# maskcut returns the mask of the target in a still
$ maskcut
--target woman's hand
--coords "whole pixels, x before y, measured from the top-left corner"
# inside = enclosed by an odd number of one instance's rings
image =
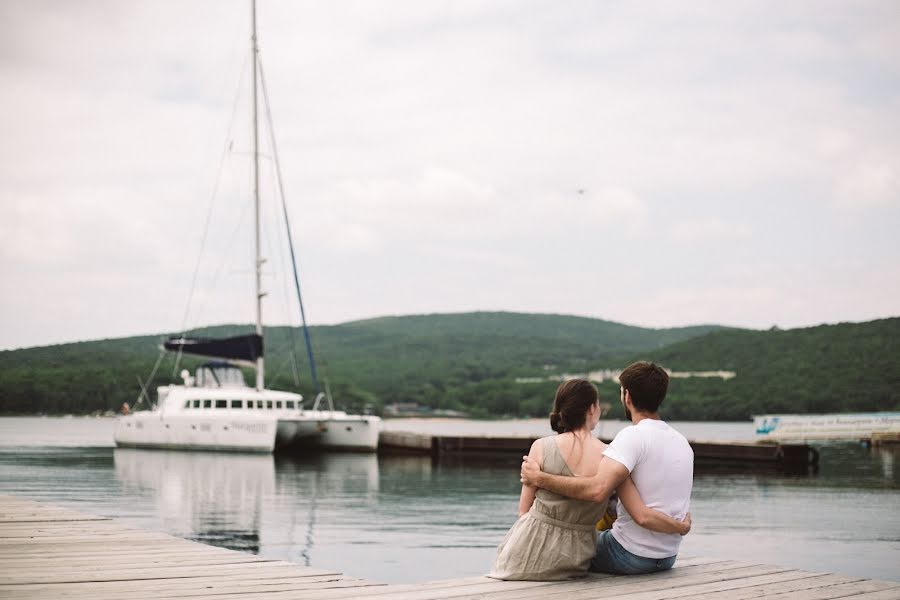
[[[691,514],[689,511],[681,522],[682,526],[680,532],[679,530],[680,535],[684,536],[688,534],[691,530],[692,520]]]

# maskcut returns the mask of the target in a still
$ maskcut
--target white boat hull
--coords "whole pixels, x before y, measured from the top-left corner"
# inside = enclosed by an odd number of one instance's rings
[[[290,445],[294,445],[315,448],[370,452],[377,450],[382,421],[379,417],[359,415],[348,415],[342,412],[318,411],[303,411],[302,416],[281,418],[278,426],[290,423],[296,425],[297,431]]]
[[[257,452],[267,453],[296,446],[313,448],[373,452],[377,449],[381,424],[379,416],[349,415],[342,411],[299,410],[302,396],[285,392],[239,388],[214,388],[175,386],[159,387],[160,408],[119,417],[114,432],[115,444],[120,447]]]
[[[119,418],[114,433],[115,445],[122,447],[211,450],[222,450],[271,453],[275,447],[278,419],[274,417],[230,419],[188,415],[159,415],[150,411]]]

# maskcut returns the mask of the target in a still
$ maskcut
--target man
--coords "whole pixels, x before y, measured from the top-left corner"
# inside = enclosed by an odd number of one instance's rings
[[[688,510],[693,478],[693,451],[685,438],[660,419],[659,408],[667,392],[669,376],[662,368],[652,363],[638,362],[627,367],[620,375],[621,401],[632,424],[621,431],[607,448],[596,475],[592,477],[567,477],[543,473],[535,461],[524,456],[521,472],[522,483],[543,488],[568,497],[603,502],[630,475],[645,504],[677,519],[689,518]],[[652,532],[636,523],[619,502],[618,516],[611,530],[603,531],[598,538],[596,555],[591,565],[591,571],[622,574],[648,573],[668,569],[674,564],[681,540],[681,535]]]

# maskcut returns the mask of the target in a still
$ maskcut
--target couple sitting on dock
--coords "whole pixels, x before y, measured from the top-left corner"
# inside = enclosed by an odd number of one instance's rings
[[[557,391],[549,421],[556,435],[536,440],[521,467],[522,488],[519,506],[519,517],[498,548],[490,577],[507,580],[559,580],[585,576],[588,571],[619,574],[643,574],[672,568],[682,537],[690,531],[691,519],[688,510],[693,478],[693,453],[686,439],[660,419],[659,407],[665,397],[669,379],[666,371],[654,364],[639,361],[626,368],[620,376],[622,402],[631,425],[622,430],[608,446],[592,436],[601,412],[596,386],[584,379],[564,381]]]

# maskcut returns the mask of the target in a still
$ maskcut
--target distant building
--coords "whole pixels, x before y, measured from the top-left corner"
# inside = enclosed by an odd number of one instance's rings
[[[383,417],[392,417],[396,418],[409,417],[432,418],[465,418],[469,416],[468,413],[446,409],[434,409],[430,407],[421,405],[415,402],[402,402],[400,403],[393,403],[385,405],[383,412]]]
[[[518,384],[541,383],[547,381],[564,381],[575,378],[584,378],[594,382],[601,383],[608,380],[619,384],[619,376],[623,370],[620,369],[600,369],[584,374],[564,373],[542,377],[519,377],[514,380]],[[712,371],[688,371],[682,372],[665,369],[671,378],[720,378],[725,381],[736,377],[736,372],[720,370]],[[549,365],[544,365],[545,371]]]

